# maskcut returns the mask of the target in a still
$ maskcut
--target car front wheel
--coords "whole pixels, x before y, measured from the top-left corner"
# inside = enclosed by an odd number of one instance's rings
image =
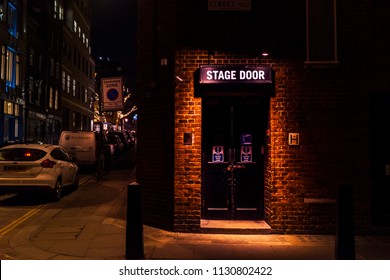
[[[61,198],[62,192],[62,185],[60,177],[57,181],[52,194],[53,200],[57,201]]]

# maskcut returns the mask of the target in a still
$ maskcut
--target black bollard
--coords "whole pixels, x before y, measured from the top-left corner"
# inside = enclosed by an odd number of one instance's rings
[[[352,188],[348,186],[344,185],[339,188],[338,194],[336,214],[336,225],[335,248],[335,258],[339,260],[355,260],[355,247],[353,207],[353,195]]]
[[[138,183],[134,182],[129,184],[127,190],[127,212],[126,235],[126,259],[130,260],[143,259],[144,257],[143,229],[142,215],[141,210],[141,187]]]

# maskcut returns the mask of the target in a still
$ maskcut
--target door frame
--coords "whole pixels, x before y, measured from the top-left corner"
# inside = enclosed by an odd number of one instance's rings
[[[202,193],[201,191],[202,197],[201,214],[202,218],[207,219],[231,219],[254,220],[264,219],[264,192],[265,182],[264,178],[265,172],[265,156],[267,155],[266,150],[267,146],[266,135],[266,131],[268,124],[270,97],[255,97],[252,95],[245,96],[244,92],[242,96],[217,96],[203,97],[202,100]],[[244,209],[238,213],[238,211],[233,215],[226,215],[231,209],[221,209],[219,212],[218,209],[211,211],[207,209],[208,205],[206,205],[208,192],[209,191],[207,186],[206,173],[210,172],[207,168],[209,163],[207,159],[209,155],[206,153],[212,153],[208,149],[206,142],[207,137],[206,133],[208,133],[205,128],[207,121],[204,111],[210,109],[209,104],[234,104],[235,102],[250,103],[260,111],[258,113],[261,119],[253,125],[261,123],[261,132],[258,133],[262,137],[261,146],[262,144],[261,160],[259,160],[257,168],[258,168],[261,184],[259,192],[259,196],[258,207],[256,211]],[[219,164],[228,166],[228,163],[216,163]],[[229,151],[225,151],[226,157]]]

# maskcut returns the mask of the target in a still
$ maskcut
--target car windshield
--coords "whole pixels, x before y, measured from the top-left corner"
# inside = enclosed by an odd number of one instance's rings
[[[37,149],[25,148],[11,148],[7,149],[4,149],[0,150],[0,161],[34,161],[38,160],[42,158],[46,155],[46,152],[42,150]]]

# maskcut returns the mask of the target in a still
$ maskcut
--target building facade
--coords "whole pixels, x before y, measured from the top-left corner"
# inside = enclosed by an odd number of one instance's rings
[[[93,108],[95,89],[95,63],[91,53],[91,42],[90,38],[91,32],[91,4],[89,0],[80,1],[72,0],[65,0],[64,5],[63,36],[62,55],[62,130],[92,130],[94,115]]]
[[[59,10],[62,6],[62,2],[56,1],[47,2],[39,1],[27,1],[26,26],[26,38],[27,44],[25,66],[26,64],[25,109],[25,119],[24,132],[26,141],[41,141],[47,143],[57,143],[60,132],[62,119],[61,114],[61,79],[62,51],[63,7],[60,13],[60,11],[55,11],[55,5]]]
[[[341,0],[308,1],[261,1],[239,0],[213,1],[149,1],[138,1],[138,29],[137,94],[140,98],[138,118],[137,178],[142,187],[144,223],[174,231],[193,232],[202,231],[202,221],[215,219],[265,221],[274,233],[330,233],[335,231],[337,199],[340,188],[347,186],[352,190],[355,230],[359,232],[372,232],[389,225],[390,210],[386,207],[390,172],[387,124],[390,87],[386,74],[386,67],[390,59],[387,52],[390,42],[387,36],[389,3],[379,0],[362,0],[353,2]]]
[[[25,1],[8,0],[10,1],[0,1],[0,42],[2,50],[0,65],[1,69],[0,86],[1,113],[0,122],[0,143],[30,141],[42,141],[48,143],[57,143],[61,130],[77,129],[82,130],[91,130],[93,122],[93,107],[95,87],[94,76],[95,66],[91,53],[90,38],[91,18],[89,1],[58,0],[46,1],[33,0]]]
[[[25,103],[24,88],[25,66],[22,62],[25,60],[26,36],[24,31],[25,23],[23,15],[25,10],[24,1],[18,1],[0,1],[0,44],[1,48],[0,73],[0,143],[20,141],[23,139],[23,128],[24,120],[23,116]]]

